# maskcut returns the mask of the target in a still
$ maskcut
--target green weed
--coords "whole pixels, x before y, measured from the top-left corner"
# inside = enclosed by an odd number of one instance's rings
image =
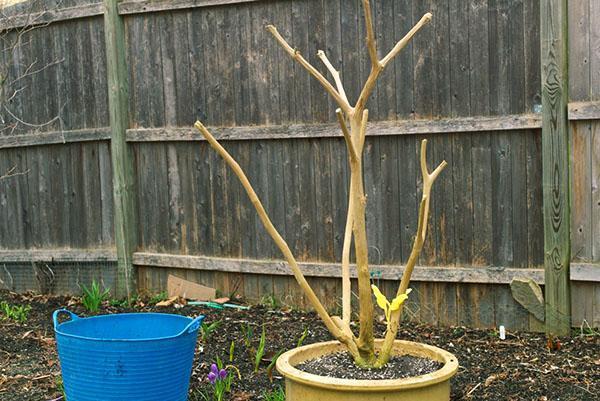
[[[11,305],[4,301],[0,302],[0,313],[2,313],[2,320],[11,320],[15,321],[19,323],[24,323],[27,319],[28,314],[31,309],[30,305]]]
[[[229,353],[229,361],[230,363],[233,362],[234,356],[235,344],[236,343],[232,340],[230,344]]]
[[[285,401],[285,393],[282,387],[278,386],[275,390],[265,391],[263,391],[262,396],[262,398],[266,401]]]
[[[103,291],[102,291],[99,284],[94,280],[93,280],[90,288],[82,284],[83,295],[81,299],[83,305],[89,312],[94,313],[98,311],[100,306],[104,300],[108,299],[110,292],[107,288]]]
[[[149,303],[150,304],[154,305],[160,302],[162,302],[168,299],[168,293],[165,291],[163,291],[157,294],[156,294],[150,298]]]
[[[218,328],[221,324],[223,322],[219,320],[214,322],[209,325],[204,323],[202,323],[201,328],[201,341],[204,343],[208,341],[211,337],[212,335]]]
[[[260,363],[265,353],[266,339],[266,335],[265,328],[264,324],[263,324],[261,337],[259,343],[258,347],[254,356],[254,373],[257,373],[260,365]]]
[[[267,375],[271,383],[273,380],[273,376],[272,374],[273,370],[275,367],[277,360],[281,355],[284,351],[285,350],[280,350],[275,354],[271,360],[271,361],[267,367]]]
[[[304,341],[307,338],[308,334],[308,327],[305,327],[304,331],[300,338],[298,339],[297,343],[297,347],[301,347]]]
[[[270,308],[271,309],[279,309],[281,305],[277,298],[276,299],[275,295],[271,294],[272,295],[266,295],[261,298],[260,304]]]

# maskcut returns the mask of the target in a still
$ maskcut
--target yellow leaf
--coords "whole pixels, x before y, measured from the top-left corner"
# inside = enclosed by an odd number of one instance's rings
[[[378,288],[378,287],[373,284],[372,283],[371,287],[376,298],[377,303],[379,307],[385,311],[387,311],[387,310],[389,306],[389,302],[385,296],[381,292]]]
[[[409,287],[407,290],[405,294],[402,294],[398,296],[391,302],[390,309],[393,311],[398,310],[403,303],[408,299],[408,294],[412,291]]]

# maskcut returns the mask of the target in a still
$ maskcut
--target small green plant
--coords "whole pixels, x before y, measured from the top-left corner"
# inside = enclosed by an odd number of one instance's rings
[[[573,330],[573,336],[590,337],[600,337],[600,329],[598,329],[592,328],[585,318],[583,320],[579,329],[580,330],[574,329]]]
[[[139,300],[139,296],[138,295],[134,295],[129,299],[126,298],[122,299],[112,299],[109,301],[109,305],[113,307],[122,307],[122,308],[134,306],[137,302]]]
[[[305,339],[307,338],[308,334],[308,327],[305,327],[305,328],[302,335],[301,336],[298,340],[297,343],[297,347],[301,347],[302,346]]]
[[[24,323],[27,319],[28,314],[31,309],[30,305],[11,305],[4,301],[0,302],[0,311],[3,315],[1,320],[11,320],[15,321],[19,323]]]
[[[265,327],[264,324],[263,324],[261,337],[259,343],[258,347],[254,356],[254,373],[258,373],[258,368],[259,370],[260,363],[265,353],[266,337]]]
[[[209,325],[204,323],[202,323],[201,328],[201,340],[203,343],[208,341],[216,329],[221,325],[222,321],[219,320],[214,322]]]
[[[55,382],[56,390],[61,394],[62,398],[63,401],[66,401],[66,394],[65,392],[63,380],[61,376],[57,376],[55,380]]]
[[[488,335],[488,337],[495,338],[499,338],[499,332],[496,330],[494,329],[492,330],[487,333]]]
[[[243,333],[244,343],[245,347],[249,350],[252,349],[253,328],[252,327],[249,321],[246,325],[242,325],[241,327],[242,335]]]
[[[270,295],[266,295],[261,298],[261,300],[260,304],[268,307],[271,309],[277,309],[281,306],[275,295],[271,294]]]
[[[263,391],[262,396],[263,400],[266,401],[285,401],[285,393],[282,387],[278,386],[276,389],[268,391]]]
[[[271,361],[267,367],[267,375],[271,383],[273,381],[273,377],[272,373],[278,359],[284,351],[285,350],[280,350],[272,357]]]
[[[115,299],[110,300],[109,303],[110,306],[117,307],[125,308],[126,307],[133,307],[137,304],[140,299],[139,295],[135,294],[137,295],[132,295],[129,299],[125,298],[121,300]]]
[[[159,293],[154,295],[150,298],[149,303],[150,304],[154,305],[155,304],[164,301],[168,299],[168,293],[165,291],[163,291]]]
[[[230,344],[229,353],[229,362],[233,362],[234,356],[235,346],[235,342],[232,340]]]
[[[104,300],[108,299],[110,291],[106,288],[103,292],[100,288],[100,285],[94,280],[93,280],[90,288],[84,285],[82,287],[83,295],[81,299],[83,305],[89,312],[94,313],[98,311],[101,304]]]

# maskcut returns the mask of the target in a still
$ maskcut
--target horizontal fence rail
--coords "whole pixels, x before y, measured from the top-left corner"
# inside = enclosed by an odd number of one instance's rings
[[[407,120],[374,122],[368,124],[367,136],[384,136],[482,132],[537,129],[541,128],[541,118],[536,115],[512,115],[507,116],[487,117],[474,117],[432,120]],[[296,124],[296,125],[233,127],[223,127],[209,128],[217,140],[254,140],[318,138],[342,137],[338,124],[312,124],[308,125]],[[129,129],[127,133],[127,140],[131,142],[176,141],[186,141],[205,140],[195,128],[139,128],[137,129]]]
[[[600,101],[588,101],[584,102],[577,102],[569,103],[568,108],[568,112],[569,120],[573,121],[586,120],[600,120]]]
[[[70,143],[107,140],[111,140],[111,134],[109,126],[100,128],[73,130],[69,130],[46,132],[42,132],[31,134],[8,136],[0,136],[0,149],[9,148],[48,145]]]
[[[133,260],[135,264],[141,266],[161,267],[223,272],[277,275],[293,276],[291,270],[284,261],[267,261],[244,259],[220,258],[196,256],[135,252]],[[487,267],[435,267],[417,266],[412,276],[413,281],[463,283],[508,284],[516,277],[530,278],[540,285],[544,285],[544,269],[530,269]],[[312,277],[341,278],[341,268],[339,264],[327,263],[305,263],[298,263],[304,275]],[[571,280],[578,281],[600,281],[600,266],[591,264],[572,264],[571,269]],[[373,276],[383,280],[399,280],[404,272],[404,266],[388,265],[370,265],[370,271],[378,273]],[[356,279],[357,275],[355,265],[351,265],[351,277]]]

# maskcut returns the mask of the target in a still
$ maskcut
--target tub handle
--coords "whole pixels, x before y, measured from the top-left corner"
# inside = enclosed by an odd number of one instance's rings
[[[58,318],[61,313],[65,313],[69,315],[69,316],[72,321],[75,320],[79,319],[79,316],[78,316],[72,312],[66,309],[57,309],[53,314],[53,319],[55,331],[61,323],[58,322]]]
[[[204,315],[200,315],[194,319],[183,329],[181,333],[178,334],[178,336],[181,336],[187,333],[191,333],[197,330],[200,326],[205,317]]]

